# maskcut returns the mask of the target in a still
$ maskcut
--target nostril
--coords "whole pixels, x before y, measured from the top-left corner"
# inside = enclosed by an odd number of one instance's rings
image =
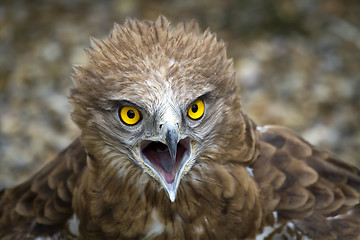
[[[160,124],[159,127],[159,129],[162,129],[163,125],[164,124]]]

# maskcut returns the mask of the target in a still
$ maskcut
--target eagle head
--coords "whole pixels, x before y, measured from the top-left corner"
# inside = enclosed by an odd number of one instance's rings
[[[174,27],[161,15],[155,22],[127,19],[123,26],[116,24],[108,37],[102,40],[91,39],[91,48],[86,50],[89,60],[87,65],[74,67],[73,80],[75,87],[71,92],[70,101],[74,107],[72,118],[82,130],[82,141],[89,155],[88,162],[90,169],[96,172],[99,178],[122,178],[140,188],[150,181],[165,190],[170,200],[174,202],[182,179],[196,164],[204,164],[208,161],[227,161],[239,155],[240,148],[235,147],[229,148],[236,138],[242,135],[240,104],[232,60],[228,59],[224,42],[217,40],[215,35],[208,30],[201,34],[197,22],[182,23]]]

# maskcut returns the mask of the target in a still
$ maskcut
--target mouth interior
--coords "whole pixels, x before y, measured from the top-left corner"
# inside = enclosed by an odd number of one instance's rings
[[[141,143],[141,153],[146,160],[151,163],[151,164],[163,177],[168,184],[170,184],[174,182],[177,173],[184,163],[186,158],[190,155],[190,142],[188,138],[186,138],[179,141],[177,145],[177,149],[176,158],[175,164],[169,169],[164,169],[163,165],[164,166],[170,166],[171,160],[169,149],[167,145],[160,142],[154,141],[150,141],[146,140]]]

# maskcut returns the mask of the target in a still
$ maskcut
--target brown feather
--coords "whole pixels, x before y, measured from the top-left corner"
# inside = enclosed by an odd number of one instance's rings
[[[301,231],[309,237],[316,239],[357,239],[360,235],[360,231],[358,227],[360,224],[360,215],[355,211],[348,211],[356,208],[360,200],[358,188],[360,182],[359,173],[357,169],[345,163],[314,147],[297,135],[286,128],[274,126],[267,126],[260,128],[261,136],[261,141],[268,143],[259,145],[264,147],[259,158],[254,165],[254,176],[265,198],[278,194],[281,200],[276,207],[270,202],[268,207],[269,211],[277,211],[282,221],[291,219]],[[287,179],[280,185],[273,189],[273,193],[266,188],[275,185],[271,183],[274,177],[270,175],[278,175],[277,171],[267,171],[272,166],[284,173]],[[270,144],[277,149],[270,152],[267,144]]]
[[[0,199],[0,239],[20,239],[33,238],[39,235],[50,235],[62,229],[69,217],[73,214],[72,206],[72,189],[67,189],[65,183],[67,180],[66,176],[68,176],[75,170],[67,166],[74,166],[68,163],[70,161],[77,161],[79,166],[85,167],[86,154],[82,145],[78,139],[77,139],[65,150],[56,158],[50,162],[32,178],[20,185],[10,189],[3,190]],[[81,170],[77,167],[78,176],[81,176]],[[77,156],[76,160],[75,158],[68,156]]]

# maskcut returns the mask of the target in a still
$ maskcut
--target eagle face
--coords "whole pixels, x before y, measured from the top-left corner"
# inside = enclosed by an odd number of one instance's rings
[[[164,87],[164,91],[156,93],[156,88],[149,86],[147,91],[154,94],[155,99],[150,99],[145,96],[141,100],[133,99],[120,100],[121,103],[118,109],[118,124],[122,125],[122,131],[132,133],[133,137],[133,142],[126,143],[130,148],[132,161],[160,183],[166,191],[171,201],[175,201],[176,193],[182,176],[190,169],[196,158],[202,144],[201,137],[196,131],[201,125],[206,113],[206,107],[209,102],[206,94],[200,93],[200,95],[194,99],[189,101],[185,101],[178,97],[171,88],[172,83],[164,76],[157,76],[162,80],[157,87],[160,89]],[[171,69],[172,65],[168,67]]]
[[[229,123],[231,119],[240,119],[240,103],[231,60],[226,57],[225,43],[217,41],[215,36],[208,31],[201,35],[198,25],[194,22],[187,25],[179,25],[173,30],[165,18],[161,17],[152,25],[134,20],[127,20],[123,26],[117,25],[107,39],[100,41],[92,39],[91,48],[87,52],[91,60],[87,66],[74,67],[73,79],[76,88],[72,90],[70,100],[74,107],[72,117],[82,130],[82,140],[96,169],[106,176],[115,173],[119,176],[147,173],[164,189],[172,202],[175,200],[180,181],[194,165],[207,159],[216,159],[215,155],[225,155],[216,151],[233,142],[235,136],[241,136],[237,131],[223,132],[218,126]],[[129,163],[137,167],[129,172]],[[147,181],[142,174],[141,180]]]

